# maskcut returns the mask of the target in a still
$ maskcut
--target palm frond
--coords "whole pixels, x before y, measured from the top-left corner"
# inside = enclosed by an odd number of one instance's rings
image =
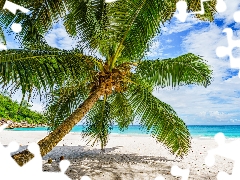
[[[42,88],[46,90],[52,88],[56,85],[61,85],[69,78],[83,81],[92,77],[92,72],[94,71],[95,65],[89,60],[93,57],[88,57],[81,54],[77,52],[69,51],[64,51],[53,49],[55,50],[41,50],[37,51],[23,50],[16,50],[0,51],[0,83],[4,85],[13,84],[17,85],[15,87],[21,88],[23,95],[30,91],[34,87],[40,90]]]
[[[23,26],[21,33],[18,34],[17,38],[23,47],[29,47],[34,46],[34,48],[40,47],[44,44],[46,45],[44,38],[45,33],[49,31],[56,22],[67,13],[67,8],[66,10],[65,4],[63,0],[55,0],[39,1],[17,0],[12,0],[11,2],[15,3],[24,7],[30,10],[30,13],[27,15],[19,11],[15,15],[11,13],[7,10],[0,10],[0,23],[5,27],[10,27],[11,24],[15,23],[19,23]]]
[[[119,129],[122,131],[128,128],[128,127],[132,122],[133,124],[134,119],[133,108],[132,110],[131,104],[129,104],[128,100],[125,93],[119,93],[115,92],[107,99],[109,99],[109,103],[111,108],[111,112],[112,118],[118,125]]]
[[[87,45],[88,48],[98,50],[113,63],[118,59],[123,59],[132,60],[140,58],[148,49],[151,41],[160,31],[160,25],[171,19],[176,9],[176,1],[174,0],[169,1],[157,0],[119,0],[113,3],[106,3],[102,0],[84,1],[75,0],[70,2],[70,11],[65,20],[65,26],[69,33],[73,35],[78,35],[83,43],[84,49]],[[216,11],[213,7],[215,7],[216,1],[204,2],[206,7],[205,12],[207,19],[211,19]],[[200,0],[187,0],[189,11],[195,11],[200,9]],[[205,17],[204,14],[201,18]]]
[[[14,22],[18,22],[22,24],[23,30],[18,36],[19,39],[23,46],[30,48],[31,46],[35,48],[40,47],[44,44],[46,45],[44,38],[45,33],[49,31],[54,23],[58,21],[61,17],[65,19],[65,26],[68,32],[73,36],[77,35],[80,37],[83,49],[86,48],[99,51],[113,63],[115,62],[117,58],[122,59],[128,58],[135,59],[142,57],[144,53],[148,50],[151,41],[160,31],[160,25],[171,19],[176,9],[176,1],[174,0],[169,1],[147,0],[119,0],[114,3],[105,3],[105,0],[94,0],[90,1],[86,0],[81,0],[65,1],[59,0],[39,2],[23,0],[14,0],[12,1],[26,8],[30,9],[31,13],[27,15],[23,13],[19,12],[15,16],[6,10],[0,11],[0,21],[3,26],[8,27]],[[197,17],[203,20],[213,20],[215,11],[216,0],[212,1],[208,1],[204,3],[205,11],[204,15],[197,15]],[[189,11],[197,11],[200,7],[200,0],[187,0],[188,8]]]
[[[212,78],[211,76],[213,71],[209,69],[209,67],[201,57],[190,53],[183,55],[176,58],[160,60],[146,60],[139,63],[136,70],[136,75],[145,80],[152,83],[156,86],[165,87],[169,86],[170,87],[177,87],[177,86],[193,84],[202,85],[205,87],[211,84]]]
[[[161,101],[155,97],[148,91],[139,87],[135,87],[133,91],[133,89],[128,92],[128,99],[133,108],[136,120],[140,122],[140,123],[146,130],[151,132],[152,135],[157,141],[162,143],[174,154],[181,157],[187,154],[189,150],[190,146],[190,134],[183,120],[178,117],[176,113],[171,106]]]
[[[88,113],[85,118],[86,120],[85,125],[86,127],[82,134],[83,138],[87,138],[88,140],[87,144],[88,143],[92,142],[93,147],[96,143],[100,142],[102,151],[106,145],[108,141],[108,136],[110,133],[110,132],[112,129],[113,124],[111,116],[110,105],[106,100],[98,100],[94,106]]]
[[[69,13],[64,19],[64,24],[67,31],[70,35],[75,36],[79,36],[80,40],[79,48],[84,49],[88,49],[92,51],[93,51],[99,48],[99,43],[106,43],[106,41],[107,37],[102,33],[103,29],[105,29],[107,21],[106,18],[106,9],[107,5],[104,0],[94,0],[90,1],[78,0],[67,1],[67,5],[69,8]]]
[[[85,100],[89,92],[89,90],[85,85],[80,82],[74,81],[68,81],[67,84],[63,87],[56,88],[55,90],[48,95],[47,94],[46,110],[44,114],[46,118],[47,119],[48,119],[49,130],[52,131],[56,128],[69,116],[74,112],[74,110],[78,108],[81,103]]]

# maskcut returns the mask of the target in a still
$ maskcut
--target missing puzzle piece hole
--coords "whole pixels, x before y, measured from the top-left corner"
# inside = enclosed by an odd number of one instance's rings
[[[213,155],[207,155],[205,159],[205,162],[207,166],[212,167],[214,165],[215,161],[215,159]]]
[[[176,3],[176,7],[179,13],[181,14],[182,13],[186,13],[187,9],[187,3],[184,1],[179,1]]]
[[[62,160],[59,165],[60,168],[62,173],[66,173],[65,172],[68,168],[70,166],[70,162],[67,160]]]
[[[189,169],[182,169],[177,166],[173,165],[175,166],[172,166],[171,170],[171,174],[174,176],[181,176],[182,178],[182,180],[187,180],[189,175],[190,171]]]
[[[227,51],[228,49],[227,48],[223,46],[218,46],[220,47],[217,47],[216,51],[216,55],[219,57],[223,57],[227,55],[228,54]]]
[[[176,8],[178,12],[178,14],[176,16],[180,22],[185,22],[188,15],[187,12],[187,3],[184,1],[178,1],[176,4]]]
[[[14,152],[18,150],[19,148],[19,144],[17,142],[13,141],[12,142],[11,141],[7,147],[8,151],[10,152]]]
[[[219,180],[234,180],[229,176],[230,175],[225,172],[222,171],[218,173],[217,178]]]
[[[224,145],[225,143],[225,138],[224,134],[220,132],[221,133],[217,133],[214,137],[215,141],[219,144],[217,145]]]
[[[18,12],[16,11],[22,11],[20,12],[27,13],[31,11],[17,4],[13,3],[9,1],[6,1],[3,7],[3,9],[6,9],[12,13],[15,14]],[[20,33],[22,29],[21,25],[17,23],[13,23],[11,27],[12,30],[16,33]]]
[[[20,33],[22,29],[21,24],[15,23],[13,23],[11,27],[12,30],[16,33]]]
[[[156,177],[155,180],[165,180],[165,178],[161,175],[160,175]]]
[[[87,176],[82,176],[81,180],[91,180],[91,178]]]
[[[223,0],[219,0],[217,1],[216,10],[220,13],[225,11],[227,7],[226,8],[226,4]]]
[[[236,11],[238,12],[235,12],[233,16],[234,18],[235,22],[240,22],[240,11]]]

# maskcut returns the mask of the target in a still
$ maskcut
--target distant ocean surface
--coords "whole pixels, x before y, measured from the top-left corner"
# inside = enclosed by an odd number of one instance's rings
[[[240,125],[188,125],[188,128],[190,132],[192,137],[214,137],[216,133],[222,132],[228,138],[240,138]],[[140,134],[138,135],[150,134],[145,131],[147,130],[142,129],[141,126],[137,125],[132,125],[128,127],[128,129],[122,132],[119,130],[117,126],[114,126],[111,132],[113,134],[130,134],[134,135]],[[11,131],[47,131],[47,128],[42,127],[38,127],[36,128],[22,128],[8,129]],[[81,131],[85,128],[81,125],[78,125],[73,128],[71,132],[83,132]]]

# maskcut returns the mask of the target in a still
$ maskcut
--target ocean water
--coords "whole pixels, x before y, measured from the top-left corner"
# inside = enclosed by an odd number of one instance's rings
[[[240,125],[189,125],[188,128],[190,132],[192,137],[196,137],[209,138],[214,137],[216,133],[222,132],[228,138],[240,138]],[[134,135],[141,134],[139,135],[148,134],[150,134],[145,131],[147,130],[142,129],[141,126],[137,125],[132,125],[128,127],[128,129],[122,132],[119,130],[117,126],[114,126],[111,132],[111,133],[118,134],[130,134]],[[8,129],[11,131],[47,131],[47,128],[43,127],[38,127],[36,128],[22,128]],[[82,125],[78,125],[73,128],[71,132],[83,132],[81,131],[85,128]]]

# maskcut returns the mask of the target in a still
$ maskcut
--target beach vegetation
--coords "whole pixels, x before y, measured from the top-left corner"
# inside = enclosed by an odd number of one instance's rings
[[[9,97],[9,93],[6,91],[0,93],[0,119],[9,120],[13,121],[14,122],[21,122],[23,121],[28,123],[29,124],[43,124],[47,123],[45,117],[40,113],[36,111],[34,111],[30,109],[31,105],[25,100],[24,100],[21,105],[18,101],[14,101]]]

